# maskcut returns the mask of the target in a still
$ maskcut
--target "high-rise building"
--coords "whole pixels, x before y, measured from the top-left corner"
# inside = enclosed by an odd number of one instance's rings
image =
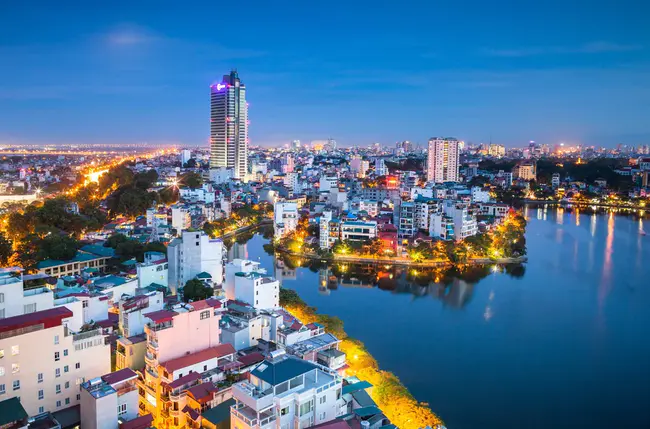
[[[427,181],[436,183],[451,182],[457,182],[459,179],[459,165],[460,143],[456,138],[431,138],[428,144]]]
[[[248,117],[245,86],[240,80],[236,71],[232,71],[229,75],[223,77],[222,82],[211,86],[210,149],[210,168],[217,168],[221,167],[232,168],[234,178],[244,179],[247,173],[248,161],[247,151],[248,145]]]

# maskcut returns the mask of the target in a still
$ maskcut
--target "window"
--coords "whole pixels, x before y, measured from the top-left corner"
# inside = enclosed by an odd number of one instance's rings
[[[59,384],[57,384],[55,388],[55,392],[56,394],[60,394],[61,392],[61,385]]]
[[[39,390],[38,393],[38,398],[39,400],[43,400],[44,398],[44,392],[43,390]]]
[[[321,421],[325,420],[326,416],[326,412],[322,412],[321,414],[320,412],[319,419]]]
[[[42,383],[43,381],[43,373],[38,373],[37,377],[37,381],[38,383]]]
[[[64,366],[64,371],[65,373],[69,372],[69,366],[67,365]]]
[[[123,415],[127,413],[127,404],[125,403],[126,404],[121,404],[117,406],[118,416],[119,416]]]
[[[326,395],[324,395],[319,398],[319,404],[325,404],[326,402]]]
[[[84,383],[85,379],[84,377],[78,377],[76,381],[76,385],[80,385]]]
[[[76,370],[77,369],[80,369],[80,364],[78,361],[75,365]]]
[[[84,300],[83,302],[82,300],[82,308],[87,308],[88,306],[88,300]]]
[[[0,358],[3,358],[4,356],[4,350],[2,349],[0,349]]]
[[[65,400],[65,404],[68,405],[70,404],[70,398],[66,398]]]
[[[3,308],[1,309],[0,310],[0,318],[4,318],[5,316],[5,309]]]
[[[44,408],[45,407],[41,406],[39,408],[39,414],[44,413]]]
[[[203,370],[204,372],[207,371],[207,365],[204,365]]]
[[[37,311],[37,304],[35,303],[31,303],[33,304],[25,304],[24,307],[24,314],[26,314],[33,313]]]
[[[20,388],[20,380],[14,380],[13,383],[13,388],[14,392],[15,390],[19,390]]]
[[[59,344],[59,337],[60,336],[56,335],[54,337],[54,344],[57,345]]]
[[[66,356],[68,356],[68,349],[64,349],[63,351],[63,355]]]
[[[56,368],[55,371],[55,377],[59,377],[61,376],[61,372],[60,368]]]
[[[65,389],[68,389],[70,387],[70,383],[71,382],[67,381],[65,383]]]
[[[4,376],[5,372],[5,371],[4,367],[1,367],[0,365],[0,376]]]
[[[14,355],[14,356],[19,354],[19,347],[18,345],[14,345],[13,347],[12,345],[12,355]]]
[[[0,395],[4,394],[6,393],[6,389],[5,384],[0,384]]]
[[[56,405],[57,409],[59,407],[61,407],[61,401],[59,400],[60,401],[56,401]]]
[[[300,405],[300,415],[301,417],[308,413],[312,411],[313,407],[313,400],[312,400]]]
[[[0,303],[4,303],[4,293],[0,293]]]
[[[59,361],[60,359],[60,354],[59,352],[55,352],[54,355],[54,359],[55,361]]]
[[[20,365],[16,363],[15,363],[13,364],[12,365],[12,373],[15,374],[20,372]]]
[[[284,407],[286,408],[281,409],[280,415],[283,416],[288,414],[289,412],[289,407]]]
[[[200,314],[200,320],[204,320],[205,319],[210,318],[210,311],[208,310],[206,311],[202,311]]]
[[[76,399],[78,402],[80,399],[80,394],[77,394]]]

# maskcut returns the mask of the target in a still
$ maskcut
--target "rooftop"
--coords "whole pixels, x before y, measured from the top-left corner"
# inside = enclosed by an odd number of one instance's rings
[[[317,368],[316,364],[293,357],[285,356],[284,358],[272,361],[266,360],[251,371],[251,375],[256,377],[274,386],[311,371]]]
[[[73,312],[65,307],[55,307],[55,308],[22,315],[6,318],[0,320],[0,338],[4,338],[14,336],[9,334],[1,335],[3,334],[16,329],[29,327],[37,325],[41,325],[41,329],[45,329],[62,325],[62,320],[73,316]],[[22,334],[27,332],[21,332]]]
[[[137,378],[137,374],[131,368],[125,368],[118,371],[109,373],[101,377],[103,381],[107,383],[112,385],[120,383],[128,380]]]
[[[174,316],[178,315],[178,313],[174,311],[168,310],[160,310],[152,312],[148,313],[145,313],[144,316],[147,317],[157,324],[172,320]]]
[[[1,401],[0,402],[0,427],[22,420],[27,418],[28,416],[20,401],[18,397],[14,397]]]
[[[210,348],[191,354],[167,361],[161,364],[169,373],[210,359],[219,358],[234,354],[236,349],[230,344],[223,344]]]

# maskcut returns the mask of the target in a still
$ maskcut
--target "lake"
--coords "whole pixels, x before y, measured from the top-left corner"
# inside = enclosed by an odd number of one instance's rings
[[[350,266],[290,267],[268,255],[262,247],[266,240],[260,235],[231,249],[231,256],[260,260],[262,266],[282,280],[284,287],[295,289],[308,304],[317,307],[320,313],[341,317],[349,335],[362,340],[383,369],[394,372],[418,399],[429,404],[451,429],[496,428],[650,428],[650,219],[549,207],[525,207],[529,223],[526,236],[529,260],[523,267],[476,267],[464,272],[424,272],[386,267]],[[639,233],[646,224],[648,236]]]

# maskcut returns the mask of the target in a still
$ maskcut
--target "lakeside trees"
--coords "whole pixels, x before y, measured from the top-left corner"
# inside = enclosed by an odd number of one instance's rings
[[[188,280],[183,288],[183,300],[184,302],[204,300],[212,296],[214,292],[212,288],[206,286],[201,280],[196,279]]]
[[[368,352],[361,341],[348,337],[344,330],[343,322],[339,318],[317,314],[316,309],[307,305],[294,290],[280,288],[280,304],[295,317],[303,323],[320,323],[331,333],[341,340],[340,350],[346,354],[349,367],[348,374],[356,375],[359,379],[369,381],[374,387],[370,394],[379,407],[395,426],[402,428],[412,428],[435,427],[443,424],[442,420],[434,414],[426,403],[418,402],[393,373],[380,370],[376,361]]]

